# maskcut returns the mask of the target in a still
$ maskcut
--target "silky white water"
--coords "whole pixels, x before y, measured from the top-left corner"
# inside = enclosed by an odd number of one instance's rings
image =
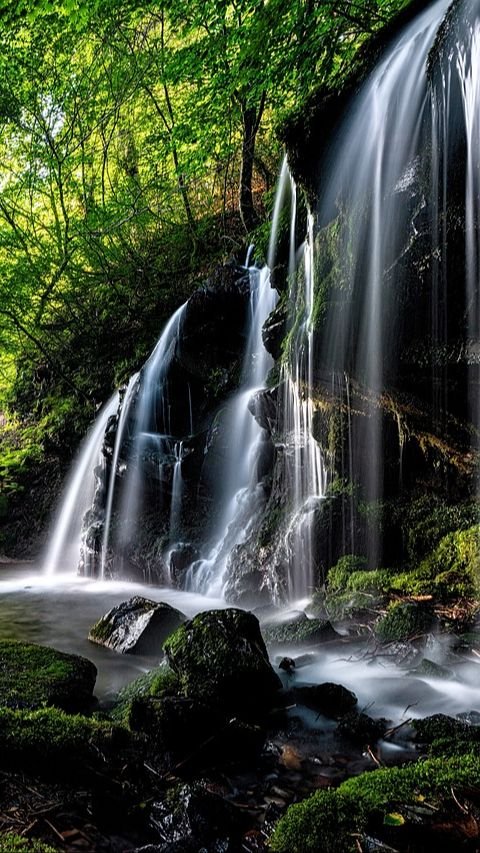
[[[234,546],[245,541],[257,521],[265,502],[265,498],[257,473],[257,462],[265,432],[258,424],[249,408],[249,403],[257,392],[263,388],[273,360],[263,345],[262,328],[267,318],[276,305],[277,293],[270,285],[270,272],[267,266],[260,270],[252,266],[249,270],[250,284],[249,329],[243,364],[242,377],[240,389],[229,404],[225,428],[229,437],[228,454],[222,474],[221,505],[217,533],[206,557],[193,563],[188,572],[186,583],[187,589],[216,596],[221,595],[224,587],[227,562]]]
[[[66,483],[57,514],[50,536],[48,549],[44,558],[44,568],[47,574],[51,575],[59,571],[75,570],[79,562],[83,516],[92,504],[95,486],[95,478],[94,471],[97,466],[104,464],[101,452],[108,420],[117,411],[119,399],[117,392],[102,409],[81,446]]]

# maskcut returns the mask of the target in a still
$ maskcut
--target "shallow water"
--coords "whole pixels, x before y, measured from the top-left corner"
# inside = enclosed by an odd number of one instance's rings
[[[189,593],[121,581],[96,581],[69,574],[48,575],[39,573],[34,565],[3,564],[0,568],[0,639],[13,639],[45,644],[64,652],[80,654],[93,661],[98,670],[95,694],[101,701],[108,701],[121,687],[158,663],[160,657],[144,657],[133,655],[121,655],[89,642],[87,636],[92,625],[113,606],[135,595],[141,595],[156,601],[163,601],[177,608],[190,617],[203,610],[225,607],[224,601]]]
[[[83,578],[70,574],[50,576],[39,573],[34,565],[0,564],[0,639],[13,639],[42,643],[63,651],[83,655],[94,662],[98,670],[95,693],[100,701],[107,702],[125,684],[158,663],[159,658],[117,654],[87,641],[88,630],[107,610],[134,595],[140,595],[175,606],[191,618],[198,612],[227,606],[223,600],[175,590],[119,581],[100,581]],[[327,644],[320,649],[283,648],[273,655],[272,663],[277,666],[283,655],[298,659],[304,650],[310,652],[291,676],[281,675],[287,686],[330,681],[341,684],[357,693],[360,709],[375,717],[384,716],[396,724],[412,717],[422,717],[434,713],[454,714],[480,710],[480,659],[471,654],[456,657],[453,667],[446,637],[437,637],[424,655],[455,670],[452,680],[416,677],[386,658],[366,655],[364,645],[343,641]]]

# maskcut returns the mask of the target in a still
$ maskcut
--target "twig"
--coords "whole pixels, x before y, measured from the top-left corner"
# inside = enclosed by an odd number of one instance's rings
[[[367,747],[367,752],[370,757],[379,768],[383,766],[379,759],[376,757],[371,748],[368,744]]]
[[[43,820],[50,828],[60,840],[64,843],[64,838],[62,835],[50,821],[45,817],[43,817]]]
[[[388,737],[390,737],[403,727],[411,723],[413,718],[408,718],[408,719],[404,721],[398,725],[386,731],[384,735],[383,736],[384,739]]]
[[[454,801],[459,808],[463,813],[468,815],[469,813],[468,809],[460,803],[455,794],[452,786],[451,785],[450,789],[452,797]]]
[[[410,709],[418,705],[418,702],[414,702],[406,706],[402,716],[404,716],[407,712]]]

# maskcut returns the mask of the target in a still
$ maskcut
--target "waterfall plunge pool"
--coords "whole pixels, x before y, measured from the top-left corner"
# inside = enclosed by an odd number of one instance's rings
[[[93,661],[98,670],[95,694],[100,701],[106,703],[112,700],[120,688],[157,664],[158,658],[118,654],[88,641],[87,636],[92,625],[112,607],[137,594],[175,606],[190,618],[199,612],[228,606],[223,600],[176,590],[120,581],[98,581],[67,574],[48,575],[40,573],[34,564],[6,563],[0,566],[0,639],[12,639],[49,645],[61,651],[79,654]],[[293,675],[282,674],[285,687],[329,681],[341,684],[357,694],[359,708],[374,717],[384,716],[396,725],[411,717],[423,717],[435,713],[456,714],[474,712],[480,713],[480,659],[470,653],[453,657],[449,653],[450,638],[442,635],[434,639],[425,655],[439,663],[445,663],[452,671],[452,679],[416,677],[407,667],[400,668],[388,657],[365,654],[365,643],[343,639],[314,648],[284,647],[274,649],[271,659],[276,671],[282,657],[287,656],[298,659],[299,663]]]

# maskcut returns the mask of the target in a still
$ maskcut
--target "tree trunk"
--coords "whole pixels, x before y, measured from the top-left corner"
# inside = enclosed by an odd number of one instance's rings
[[[254,207],[252,184],[256,136],[258,129],[259,121],[259,117],[255,108],[244,108],[242,112],[243,134],[240,172],[239,195],[239,209],[242,222],[247,232],[252,231],[258,224],[259,220]]]

